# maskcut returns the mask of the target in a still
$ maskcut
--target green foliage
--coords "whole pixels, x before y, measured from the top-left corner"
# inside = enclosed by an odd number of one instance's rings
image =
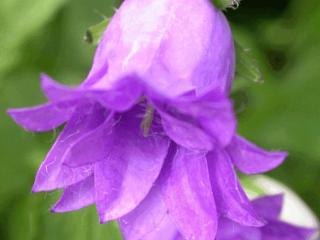
[[[39,194],[35,196],[30,195],[21,197],[12,202],[12,209],[6,223],[4,223],[8,228],[9,239],[20,240],[45,240],[68,239],[84,240],[91,239],[101,239],[120,240],[121,236],[117,230],[117,226],[113,223],[106,225],[100,225],[98,222],[98,218],[94,207],[87,208],[77,212],[61,214],[53,214],[48,211],[49,207],[48,202],[53,203],[57,198],[57,194]]]
[[[0,74],[4,74],[8,70],[16,64],[18,64],[21,57],[21,45],[44,26],[52,17],[67,1],[68,0],[30,0],[26,1],[14,0],[2,0],[0,3],[0,29],[1,33],[0,42]]]

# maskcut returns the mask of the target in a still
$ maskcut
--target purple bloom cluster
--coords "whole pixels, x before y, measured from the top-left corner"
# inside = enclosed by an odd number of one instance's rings
[[[218,231],[216,239],[219,240],[304,240],[309,239],[314,234],[315,230],[309,228],[299,227],[279,220],[280,215],[283,203],[283,195],[274,195],[272,196],[267,196],[255,199],[252,204],[256,211],[267,221],[264,227],[256,228],[244,226],[237,223],[233,222],[226,218],[220,219]]]
[[[64,189],[63,195],[51,210],[55,212],[73,211],[92,204],[96,205],[101,223],[117,219],[126,240],[183,239],[213,240],[217,235],[219,239],[241,239],[237,238],[224,238],[230,233],[219,225],[232,225],[236,229],[248,231],[265,225],[267,217],[255,208],[256,203],[251,204],[240,184],[234,168],[246,174],[255,174],[269,171],[282,163],[286,156],[285,152],[267,152],[236,134],[236,119],[228,96],[234,74],[235,62],[232,36],[226,17],[206,0],[126,0],[112,19],[97,49],[91,71],[85,81],[79,87],[65,87],[45,75],[41,76],[42,89],[48,99],[48,103],[31,108],[8,110],[11,117],[25,129],[36,132],[49,131],[65,123],[64,128],[39,169],[33,188],[34,192]],[[268,232],[270,224],[256,231]],[[265,239],[281,239],[277,238],[260,238]]]

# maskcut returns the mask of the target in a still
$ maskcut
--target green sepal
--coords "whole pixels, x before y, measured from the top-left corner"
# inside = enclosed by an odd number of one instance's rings
[[[233,9],[237,9],[240,3],[240,0],[213,0],[214,5],[218,8],[222,10],[225,10],[229,8]]]
[[[89,27],[84,36],[84,41],[85,41],[90,44],[94,45],[98,45],[101,39],[104,32],[110,21],[110,18],[105,18],[104,20],[97,24],[90,27]]]
[[[235,42],[236,58],[236,68],[235,79],[233,83],[233,91],[235,91],[248,85],[248,83],[263,83],[263,80],[261,72],[259,67],[256,61],[252,55],[251,56],[251,51],[248,49],[243,48],[239,43]]]

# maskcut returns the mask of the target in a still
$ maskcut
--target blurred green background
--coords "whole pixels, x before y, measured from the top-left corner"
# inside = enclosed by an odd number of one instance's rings
[[[59,193],[52,193],[31,195],[31,188],[37,168],[56,137],[56,133],[36,134],[26,132],[9,119],[5,112],[8,107],[30,106],[46,101],[40,92],[38,76],[40,72],[45,72],[64,83],[73,84],[81,82],[90,68],[94,47],[83,41],[83,35],[88,27],[102,20],[104,16],[111,16],[117,4],[116,0],[0,0],[0,152],[1,161],[0,174],[0,240],[9,240],[90,239],[94,240],[107,239],[112,240],[121,239],[115,230],[115,225],[99,225],[97,216],[93,207],[74,213],[62,214],[51,214],[48,210],[57,198]],[[228,10],[226,14],[232,23],[234,32],[243,47],[250,48],[262,72],[264,80],[263,84],[251,84],[235,93],[236,99],[241,102],[238,113],[240,133],[267,149],[284,149],[289,151],[290,157],[280,168],[268,174],[289,186],[305,200],[318,216],[320,216],[320,173],[320,129],[318,125],[320,118],[320,30],[320,0],[244,0],[237,11]]]

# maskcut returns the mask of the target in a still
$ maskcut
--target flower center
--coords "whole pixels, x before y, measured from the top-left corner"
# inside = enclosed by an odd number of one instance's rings
[[[143,135],[144,137],[148,137],[152,124],[154,116],[154,109],[151,105],[147,105],[145,113],[143,119],[141,123],[141,127],[143,130]]]

